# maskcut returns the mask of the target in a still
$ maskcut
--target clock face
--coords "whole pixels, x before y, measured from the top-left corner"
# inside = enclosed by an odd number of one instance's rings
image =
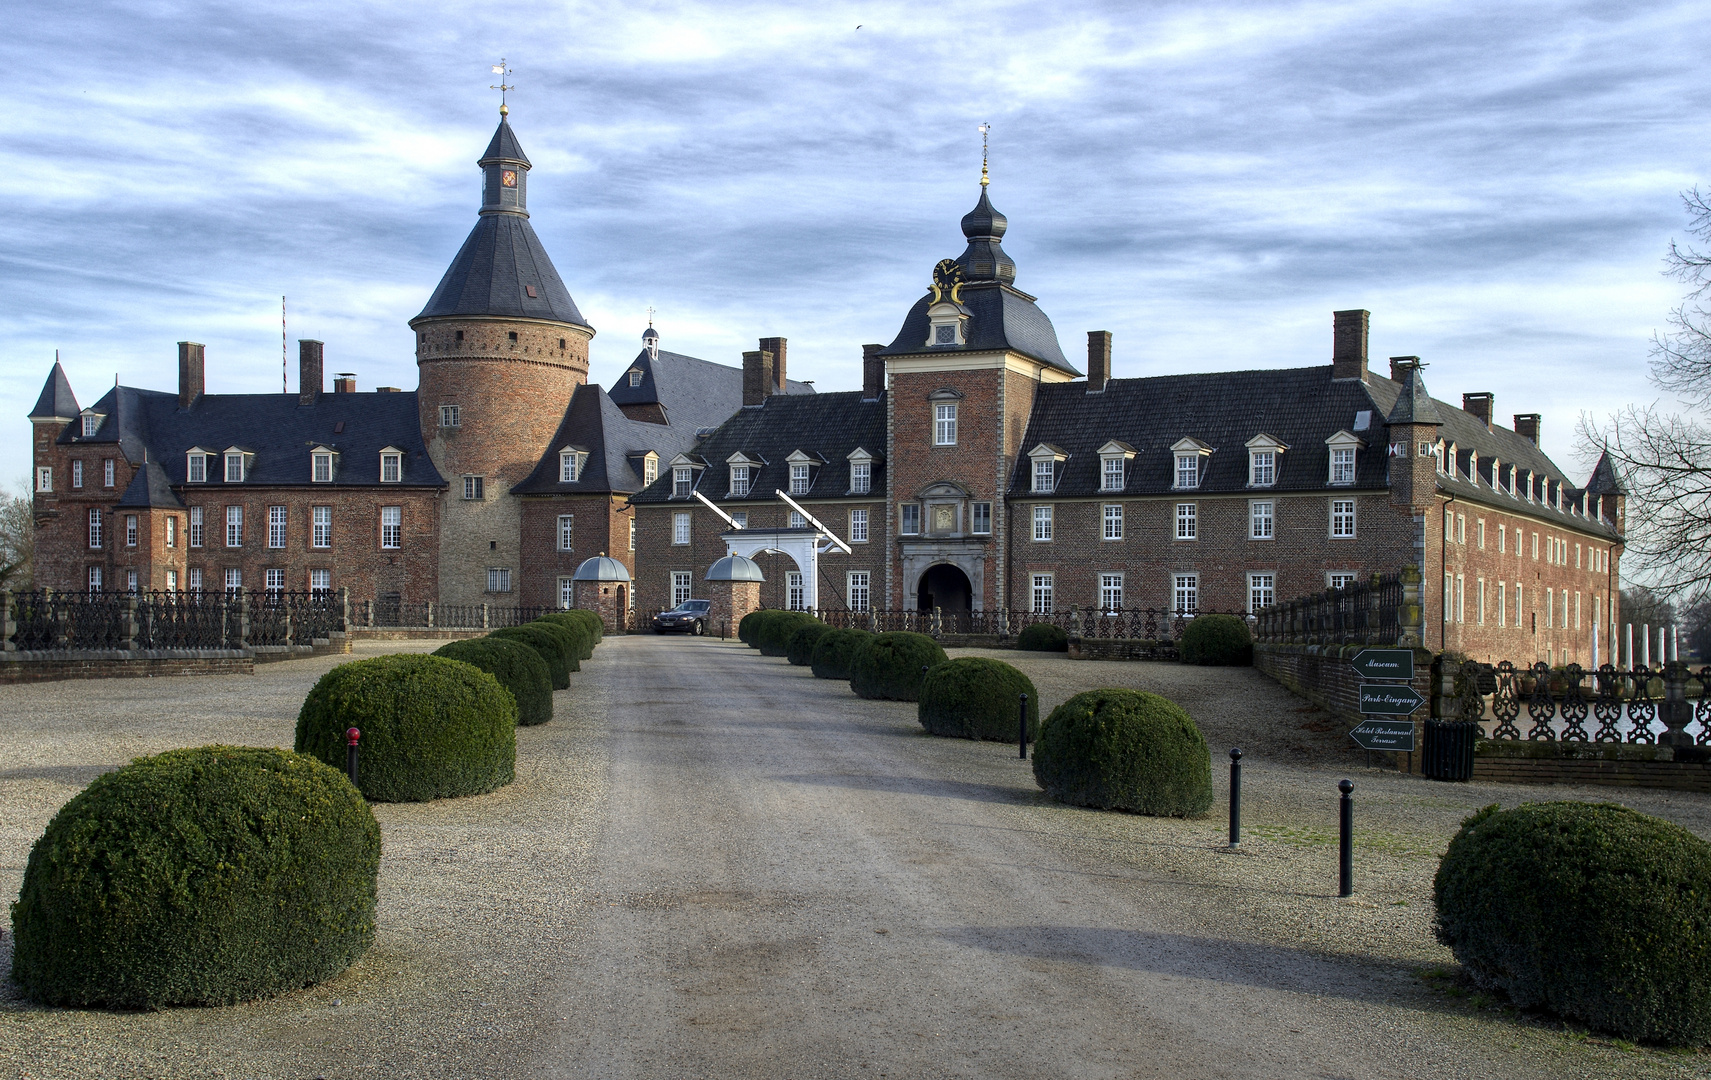
[[[517,173],[513,170],[502,170],[502,186],[514,188],[517,184]]]
[[[936,264],[933,274],[934,284],[947,291],[964,280],[964,271],[960,264],[950,259],[945,259]]]

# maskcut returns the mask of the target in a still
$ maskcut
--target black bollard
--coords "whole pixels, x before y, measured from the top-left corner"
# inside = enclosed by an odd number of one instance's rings
[[[1241,833],[1241,763],[1242,751],[1238,748],[1233,748],[1228,752],[1231,760],[1230,770],[1229,839],[1229,846],[1234,847],[1239,846]]]
[[[348,742],[347,755],[347,772],[353,785],[358,785],[358,762],[360,731],[357,727],[350,727],[346,733]]]
[[[1340,806],[1339,879],[1339,897],[1350,897],[1353,893],[1353,805],[1351,793],[1355,785],[1348,779],[1342,779],[1337,786],[1341,794]]]
[[[1020,695],[1019,746],[1019,755],[1021,760],[1026,760],[1029,737],[1028,728],[1028,696],[1025,692]]]

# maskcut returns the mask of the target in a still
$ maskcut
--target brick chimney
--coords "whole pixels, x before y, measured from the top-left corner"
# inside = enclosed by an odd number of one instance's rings
[[[1332,379],[1337,380],[1355,380],[1366,381],[1368,374],[1368,345],[1370,313],[1363,309],[1333,311],[1333,346]]]
[[[1112,333],[1108,331],[1089,331],[1088,335],[1087,354],[1087,393],[1103,392],[1111,376],[1112,344]]]
[[[759,350],[743,352],[743,403],[745,407],[763,405],[767,396],[773,392],[774,382],[773,354],[769,351]]]
[[[299,342],[300,358],[300,378],[299,405],[314,405],[323,392],[323,354],[324,346],[321,341],[301,338]]]
[[[885,389],[885,359],[879,355],[884,346],[880,344],[865,344],[863,348],[863,400],[876,400]]]
[[[178,398],[179,408],[189,408],[205,394],[204,347],[201,343],[181,341],[178,345],[179,387]]]
[[[1406,383],[1409,378],[1409,369],[1419,365],[1420,360],[1419,356],[1396,356],[1389,358],[1391,380],[1400,383]]]
[[[781,337],[761,338],[757,347],[764,353],[769,353],[773,356],[772,375],[772,384],[776,393],[784,393],[786,389],[786,361],[787,339]]]
[[[334,394],[348,394],[356,392],[356,378],[354,373],[338,373],[333,380]]]
[[[1480,420],[1489,431],[1492,425],[1494,396],[1491,392],[1463,393],[1463,410]]]
[[[1519,435],[1528,439],[1535,445],[1539,443],[1540,432],[1541,414],[1513,414],[1514,431]]]

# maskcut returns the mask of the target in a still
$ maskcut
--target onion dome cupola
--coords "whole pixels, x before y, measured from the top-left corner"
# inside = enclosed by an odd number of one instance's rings
[[[968,281],[997,281],[1007,284],[1013,283],[1016,276],[1015,262],[1002,250],[1001,240],[1008,227],[1007,218],[992,206],[987,193],[987,187],[983,184],[976,207],[961,219],[961,229],[969,244],[957,261],[962,267]]]

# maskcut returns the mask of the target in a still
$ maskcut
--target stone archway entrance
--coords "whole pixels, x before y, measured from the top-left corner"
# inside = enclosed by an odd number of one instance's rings
[[[917,610],[930,611],[937,606],[945,615],[973,611],[973,587],[966,573],[956,566],[945,563],[931,565],[920,577],[917,592]]]

